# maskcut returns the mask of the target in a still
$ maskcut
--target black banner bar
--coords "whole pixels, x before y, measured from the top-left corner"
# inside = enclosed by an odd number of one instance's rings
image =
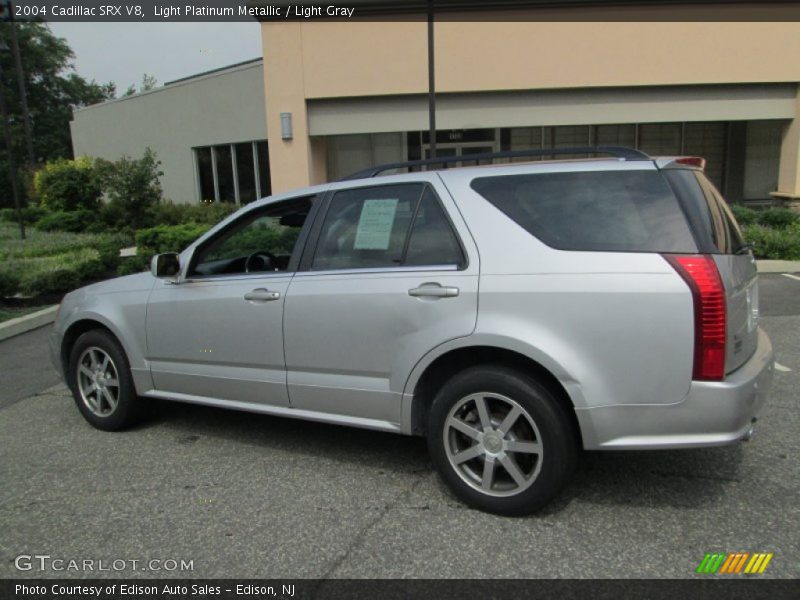
[[[114,600],[184,600],[206,598],[225,600],[289,600],[377,598],[381,600],[428,598],[439,600],[502,600],[552,598],[560,600],[614,600],[633,598],[656,600],[727,598],[766,600],[794,599],[800,595],[800,583],[795,580],[710,576],[689,580],[612,580],[350,580],[320,580],[286,579],[245,580],[223,579],[190,580],[114,579],[97,580],[81,579],[66,580],[58,579],[1,580],[0,597],[6,600],[77,600],[81,599]]]
[[[311,0],[20,0],[12,3],[10,9],[15,19],[60,22],[174,22],[297,21],[339,21],[355,19],[379,22],[387,20],[424,21],[427,17],[427,0],[350,0],[327,2]],[[478,2],[474,0],[437,0],[433,3],[437,21],[714,21],[800,21],[800,4],[794,0],[755,2],[708,0],[693,3],[682,0],[617,0],[612,2],[607,0],[503,0]],[[9,20],[9,3],[3,2],[2,19]]]

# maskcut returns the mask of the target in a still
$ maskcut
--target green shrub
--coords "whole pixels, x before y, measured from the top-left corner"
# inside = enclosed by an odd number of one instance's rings
[[[158,179],[164,173],[159,170],[160,163],[151,149],[147,148],[141,159],[123,157],[115,162],[97,159],[95,166],[109,200],[110,210],[115,216],[116,225],[127,226],[136,229],[153,225],[150,210],[161,201],[162,190]]]
[[[149,270],[150,259],[146,256],[137,254],[137,256],[122,258],[117,269],[117,276],[123,276],[143,272]]]
[[[33,224],[47,214],[47,210],[35,205],[29,205],[22,208],[23,220],[26,224]],[[5,222],[18,223],[17,218],[16,209],[12,208],[4,208],[0,210],[0,221]]]
[[[210,225],[191,222],[179,225],[160,225],[151,228],[140,230],[136,233],[136,243],[140,253],[157,254],[167,252],[178,252],[182,250],[210,228]]]
[[[74,160],[61,159],[48,163],[36,173],[34,180],[34,187],[41,206],[52,211],[72,211],[80,209],[94,210],[99,206],[102,190],[101,182],[92,160],[87,157],[81,157]]]
[[[747,226],[744,230],[745,239],[749,242],[754,244],[754,253],[757,258],[764,259],[787,260],[800,260],[800,224],[795,224],[783,229],[773,229],[758,225]]]
[[[0,297],[12,296],[18,293],[30,296],[70,291],[93,280],[100,279],[116,271],[120,260],[119,249],[132,245],[133,237],[122,234],[95,235],[60,232],[45,233],[31,227],[28,233],[28,239],[22,240],[14,237],[15,228],[13,224],[0,223]]]
[[[96,212],[82,209],[71,211],[58,211],[47,213],[35,223],[35,227],[41,231],[62,231],[74,233],[81,233],[87,230],[88,225],[94,222],[95,218]]]
[[[771,208],[757,213],[757,223],[765,227],[770,227],[776,229],[783,229],[799,222],[798,214],[786,208]]]
[[[212,225],[216,224],[237,210],[237,206],[233,204],[220,202],[210,203],[205,202],[197,204],[174,204],[165,200],[150,208],[150,213],[153,223],[160,225],[178,225],[190,222],[202,223]]]
[[[4,266],[0,266],[0,297],[10,297],[16,294],[19,287],[19,276],[17,272],[13,270],[4,268]]]
[[[733,203],[729,205],[729,206],[735,217],[739,225],[743,227],[757,223],[758,212],[741,204]]]
[[[79,250],[53,255],[11,259],[0,264],[0,279],[3,283],[3,295],[8,296],[20,293],[26,296],[36,296],[44,294],[65,292],[77,288],[88,279],[100,277],[105,273],[98,251],[90,248],[84,248]]]

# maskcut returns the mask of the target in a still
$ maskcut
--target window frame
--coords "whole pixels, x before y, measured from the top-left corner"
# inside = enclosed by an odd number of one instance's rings
[[[304,247],[296,273],[307,275],[324,275],[370,273],[382,273],[432,271],[463,271],[468,269],[470,262],[469,255],[450,214],[433,184],[426,180],[399,181],[374,183],[367,185],[344,187],[329,190],[324,194],[307,242]],[[404,265],[373,267],[355,267],[335,269],[313,269],[312,266],[331,203],[336,193],[397,186],[400,185],[421,185],[421,190],[414,209],[404,244],[404,256],[407,250],[418,211],[426,191],[430,191],[443,214],[461,252],[462,260],[459,264]]]
[[[202,282],[226,280],[251,279],[258,279],[274,277],[285,277],[297,272],[300,258],[308,240],[309,234],[319,212],[325,193],[299,195],[284,199],[248,210],[226,225],[215,232],[192,249],[191,257],[186,268],[184,282]],[[202,252],[221,238],[231,234],[232,230],[243,229],[255,220],[273,211],[275,207],[285,203],[294,202],[305,199],[311,201],[311,207],[293,248],[286,270],[280,271],[266,271],[205,275],[193,273]]]

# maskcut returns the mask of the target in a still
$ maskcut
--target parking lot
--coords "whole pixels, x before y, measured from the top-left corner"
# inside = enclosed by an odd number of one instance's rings
[[[148,423],[120,434],[95,431],[80,416],[63,385],[52,386],[41,330],[0,343],[0,439],[3,445],[0,466],[0,577],[83,576],[242,578],[325,577],[438,577],[461,578],[504,577],[691,577],[706,552],[774,552],[765,577],[800,578],[800,415],[800,281],[777,274],[761,277],[762,325],[772,338],[779,364],[771,396],[751,442],[720,448],[684,451],[585,453],[573,482],[556,502],[538,515],[521,519],[502,518],[468,509],[454,499],[435,476],[422,439],[187,405],[160,403]],[[139,567],[107,572],[18,571],[13,563],[19,554],[44,554],[54,558],[140,561]],[[192,570],[143,571],[142,561],[192,560]]]

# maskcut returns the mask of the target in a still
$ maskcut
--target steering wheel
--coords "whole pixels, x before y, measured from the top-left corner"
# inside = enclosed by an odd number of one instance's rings
[[[245,263],[245,270],[248,274],[253,271],[263,271],[274,270],[273,265],[276,259],[275,255],[266,251],[256,251],[248,256]],[[260,260],[262,268],[259,269],[257,259]]]

